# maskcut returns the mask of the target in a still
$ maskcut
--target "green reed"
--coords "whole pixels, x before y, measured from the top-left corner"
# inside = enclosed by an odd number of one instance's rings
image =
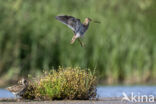
[[[110,83],[110,84],[119,82],[132,83],[140,83],[149,81],[154,81],[156,78],[156,57],[155,26],[154,20],[155,0],[143,0],[139,1],[133,0],[128,1],[122,0],[112,1],[102,0],[104,1],[90,0],[85,1],[83,0],[44,0],[13,0],[5,0],[0,2],[0,70],[0,74],[5,81],[4,76],[6,76],[7,80],[28,74],[29,73],[42,72],[42,69],[49,69],[53,67],[56,68],[60,65],[63,66],[79,66],[84,68],[88,67],[97,71],[97,75],[100,81]],[[91,23],[89,29],[82,40],[86,45],[85,49],[81,47],[78,42],[72,45],[69,44],[73,34],[70,29],[56,20],[55,15],[68,14],[79,18],[83,21],[85,17],[89,17],[95,20],[101,21],[101,24]]]

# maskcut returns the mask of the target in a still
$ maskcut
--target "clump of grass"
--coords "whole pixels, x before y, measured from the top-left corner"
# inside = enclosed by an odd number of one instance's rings
[[[34,83],[30,82],[28,89],[23,97],[28,99],[32,98],[44,100],[49,100],[64,99],[77,100],[75,99],[81,100],[85,100],[93,98],[97,97],[96,96],[96,78],[93,73],[89,70],[83,70],[80,68],[73,68],[67,67],[69,68],[64,68],[60,67],[56,72],[56,70],[52,70],[47,72],[44,72],[44,76],[43,76],[37,80],[36,80],[32,82]]]

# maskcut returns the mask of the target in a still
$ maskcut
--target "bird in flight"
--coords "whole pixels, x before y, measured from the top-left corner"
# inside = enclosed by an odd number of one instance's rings
[[[85,33],[87,30],[89,26],[89,24],[92,20],[89,18],[85,18],[84,22],[82,24],[80,20],[81,19],[74,18],[76,17],[70,16],[65,15],[63,16],[56,16],[57,21],[58,20],[69,27],[70,28],[71,28],[74,33],[74,36],[72,37],[71,44],[73,44],[74,43],[76,39],[78,39],[82,47],[84,47],[84,44],[81,42],[80,37],[82,37]],[[99,23],[101,22],[95,21],[92,22]]]

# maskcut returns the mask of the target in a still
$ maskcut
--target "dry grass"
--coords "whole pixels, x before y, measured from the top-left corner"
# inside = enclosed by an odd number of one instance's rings
[[[78,68],[73,68],[67,67],[69,68],[64,68],[60,67],[57,71],[53,70],[52,70],[48,72],[44,72],[44,76],[43,76],[37,80],[33,81],[30,81],[30,84],[26,92],[23,97],[29,99],[33,99],[46,100],[65,99],[75,100],[76,99],[81,100],[85,100],[93,98],[97,97],[96,96],[96,78],[93,73],[92,74],[90,70],[86,70],[88,71]]]

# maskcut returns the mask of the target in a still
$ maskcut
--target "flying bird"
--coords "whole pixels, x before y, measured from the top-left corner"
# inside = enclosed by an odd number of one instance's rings
[[[22,78],[23,79],[19,80],[17,85],[14,85],[7,88],[6,89],[11,92],[17,97],[18,96],[23,96],[23,95],[26,90],[28,85],[28,81],[26,79]]]
[[[84,35],[87,30],[89,26],[89,24],[92,20],[89,18],[85,18],[84,22],[82,24],[80,20],[81,19],[74,18],[76,17],[70,16],[65,15],[63,16],[56,16],[57,21],[58,20],[69,27],[74,32],[74,36],[72,37],[71,44],[73,44],[74,43],[76,39],[78,39],[82,47],[85,45],[81,42],[80,37],[84,36]],[[100,23],[101,22],[96,21],[92,21],[96,23]]]

